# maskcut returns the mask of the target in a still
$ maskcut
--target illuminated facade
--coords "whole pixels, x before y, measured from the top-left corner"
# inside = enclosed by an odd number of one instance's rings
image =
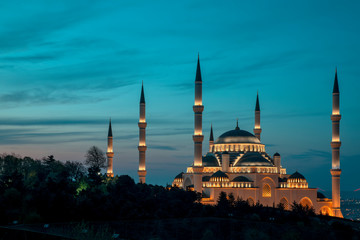
[[[277,206],[281,203],[285,209],[289,209],[294,201],[314,208],[316,212],[333,216],[342,217],[340,209],[340,167],[339,150],[340,146],[339,129],[339,122],[341,117],[339,109],[339,95],[337,77],[336,73],[333,97],[333,113],[331,117],[333,124],[333,138],[331,144],[333,150],[332,183],[333,187],[332,196],[333,200],[325,198],[323,194],[317,192],[317,188],[309,188],[308,183],[304,176],[297,172],[288,175],[281,163],[281,157],[278,152],[271,156],[265,151],[265,145],[260,142],[260,135],[262,130],[260,124],[260,109],[259,96],[257,95],[255,107],[255,119],[254,134],[239,128],[238,123],[235,128],[222,134],[214,141],[212,125],[211,128],[209,142],[209,152],[202,156],[202,113],[204,109],[202,102],[202,83],[199,58],[198,59],[195,82],[195,103],[193,107],[195,115],[195,122],[193,139],[194,143],[194,163],[188,167],[185,173],[178,174],[173,181],[173,185],[186,189],[194,189],[202,194],[202,204],[215,204],[221,192],[232,193],[236,199],[238,197],[248,201],[250,205],[258,202],[266,206]]]

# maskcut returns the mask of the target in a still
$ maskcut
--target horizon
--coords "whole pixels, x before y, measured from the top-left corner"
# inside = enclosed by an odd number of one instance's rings
[[[193,162],[193,120],[194,86],[197,56],[199,52],[203,85],[203,135],[203,156],[208,150],[210,124],[213,124],[214,138],[235,127],[237,117],[240,128],[253,133],[256,95],[259,91],[261,114],[262,140],[270,156],[278,151],[288,174],[298,171],[304,175],[311,188],[331,189],[331,121],[332,91],[335,71],[337,67],[340,92],[340,137],[342,144],[340,151],[341,174],[341,191],[354,191],[360,188],[358,142],[360,114],[359,97],[360,34],[356,29],[360,17],[357,13],[360,3],[353,1],[342,3],[325,1],[296,3],[242,3],[234,1],[221,5],[213,1],[174,3],[163,1],[154,3],[108,2],[91,3],[66,1],[59,3],[36,1],[32,3],[1,3],[0,18],[6,24],[0,32],[0,77],[2,85],[0,92],[0,151],[39,159],[53,154],[56,160],[84,161],[86,152],[93,144],[106,151],[108,123],[111,117],[114,142],[114,175],[130,175],[137,183],[138,153],[138,124],[141,82],[144,81],[146,108],[148,149],[146,153],[147,183],[165,185],[172,182],[174,177]]]

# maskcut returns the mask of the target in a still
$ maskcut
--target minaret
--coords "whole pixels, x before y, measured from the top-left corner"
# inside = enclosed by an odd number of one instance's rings
[[[204,137],[202,134],[202,114],[204,107],[202,104],[202,82],[199,57],[198,55],[197,70],[196,69],[195,87],[195,103],[193,109],[195,116],[194,123],[195,121],[194,128],[194,133],[193,137],[194,145],[194,162],[193,166],[194,178],[193,176],[194,184],[194,190],[202,194],[202,173],[203,169],[202,162],[202,144]]]
[[[212,152],[212,148],[214,143],[213,132],[212,124],[211,123],[211,127],[209,141],[209,152]]]
[[[145,115],[145,99],[144,94],[143,83],[142,85],[140,101],[140,113],[138,127],[139,125],[139,144],[138,148],[139,152],[139,171],[138,169],[139,181],[141,183],[145,183],[145,179],[147,171],[146,170],[145,161],[146,157],[145,154],[147,149],[146,142],[146,127],[147,125]]]
[[[113,148],[113,140],[112,131],[111,120],[110,118],[108,133],[107,151],[106,153],[108,162],[107,167],[107,175],[108,177],[112,177],[114,176],[113,171],[113,155],[114,157]]]
[[[340,148],[341,144],[340,137],[340,131],[339,131],[341,115],[340,116],[339,99],[340,94],[339,91],[337,73],[336,69],[333,91],[333,100],[331,120],[332,120],[332,139],[331,143],[332,153],[332,167],[331,171],[332,179],[332,207],[334,216],[339,217],[343,217],[340,207],[340,177],[341,173],[340,164]]]
[[[260,135],[262,131],[260,124],[260,110],[259,97],[257,92],[257,96],[255,110],[255,120],[254,133],[256,137],[260,140]]]

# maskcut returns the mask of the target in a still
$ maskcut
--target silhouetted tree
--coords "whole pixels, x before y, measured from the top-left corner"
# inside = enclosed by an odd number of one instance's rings
[[[91,146],[93,147],[90,147],[85,156],[86,160],[85,159],[85,164],[89,166],[89,167],[93,167],[93,169],[99,168],[100,169],[105,167],[106,159],[104,152],[99,148],[95,146]]]

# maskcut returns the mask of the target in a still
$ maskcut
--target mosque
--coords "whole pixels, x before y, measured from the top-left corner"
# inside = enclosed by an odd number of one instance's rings
[[[336,70],[333,90],[332,125],[332,167],[330,171],[332,176],[332,199],[327,198],[315,188],[310,188],[306,178],[300,173],[287,174],[286,168],[283,167],[280,154],[276,153],[272,156],[266,152],[265,145],[261,143],[260,107],[259,98],[257,94],[255,109],[255,125],[253,130],[254,134],[239,128],[237,123],[235,128],[222,134],[214,141],[213,130],[211,126],[209,142],[209,151],[203,156],[202,149],[202,144],[204,137],[202,133],[202,113],[204,109],[202,102],[202,81],[199,58],[198,58],[195,81],[195,103],[193,107],[195,122],[193,138],[194,146],[194,161],[187,169],[176,176],[172,184],[177,187],[202,193],[202,204],[216,204],[220,192],[232,193],[235,198],[242,198],[252,205],[258,202],[265,206],[277,206],[281,204],[288,211],[294,201],[304,206],[313,207],[318,214],[324,214],[343,218],[340,208],[340,156],[339,152],[341,144],[339,134],[339,125],[341,117],[339,106],[339,94],[338,79]],[[138,174],[140,183],[145,183],[146,174],[145,155],[147,148],[145,138],[146,128],[144,89],[142,85],[140,101],[139,136],[139,165]],[[113,177],[113,169],[112,165],[113,153],[111,123],[110,121],[108,137],[108,148],[107,152],[108,162],[107,174]]]

